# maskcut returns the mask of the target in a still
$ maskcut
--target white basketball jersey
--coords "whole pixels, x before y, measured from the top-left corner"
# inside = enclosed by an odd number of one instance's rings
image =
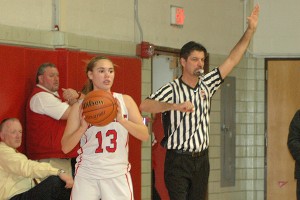
[[[80,145],[81,148],[78,150],[78,154],[76,168],[76,176],[81,176],[86,178],[101,179],[115,177],[125,174],[130,171],[130,164],[128,160],[128,146],[129,138],[128,131],[119,123],[115,121],[101,127],[97,126],[90,126],[86,131],[81,138]],[[113,93],[113,96],[119,100],[124,118],[128,120],[128,112],[124,102],[122,94],[117,93]]]

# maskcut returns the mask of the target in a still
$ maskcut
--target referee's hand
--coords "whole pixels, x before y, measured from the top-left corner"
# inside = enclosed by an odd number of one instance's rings
[[[193,112],[194,110],[194,106],[190,101],[186,101],[186,102],[178,104],[177,104],[175,108],[176,108],[176,110],[183,112]]]

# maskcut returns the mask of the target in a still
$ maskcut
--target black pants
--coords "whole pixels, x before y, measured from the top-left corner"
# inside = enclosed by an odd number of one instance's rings
[[[64,182],[57,176],[51,176],[46,179],[31,189],[26,192],[16,195],[9,200],[69,200],[70,198],[71,189],[66,189],[65,186],[65,182]]]
[[[75,176],[75,170],[76,160],[76,156],[75,158],[71,158],[71,162],[72,172],[73,179]]]
[[[210,168],[208,154],[208,149],[204,154],[200,156],[194,157],[192,155],[180,154],[172,150],[168,150],[166,155],[165,164],[164,177],[165,175],[165,183],[168,190],[169,196],[171,200],[205,200],[208,187],[208,180]]]
[[[161,200],[160,196],[156,188],[155,183],[155,171],[156,170],[152,169],[152,200]]]
[[[297,179],[297,186],[296,190],[297,200],[300,200],[300,179]]]

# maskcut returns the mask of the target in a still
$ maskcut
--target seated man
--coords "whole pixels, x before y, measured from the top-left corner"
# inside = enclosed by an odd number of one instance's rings
[[[15,118],[7,118],[0,123],[0,136],[1,140],[0,145],[0,198],[2,200],[45,200],[69,200],[72,186],[73,186],[73,178],[61,169],[55,168],[48,163],[42,163],[30,160],[23,154],[18,152],[17,149],[21,145],[22,137],[22,126],[19,120]],[[34,179],[37,178],[46,179],[37,185],[36,186]]]

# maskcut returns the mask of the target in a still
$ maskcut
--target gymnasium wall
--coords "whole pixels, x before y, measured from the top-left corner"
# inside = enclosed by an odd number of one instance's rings
[[[65,49],[45,49],[22,47],[16,46],[0,45],[0,83],[1,87],[0,100],[0,120],[9,117],[15,117],[20,119],[23,127],[23,139],[22,146],[18,149],[26,155],[25,148],[26,124],[28,123],[25,118],[25,109],[28,98],[35,84],[36,71],[40,64],[47,62],[51,62],[57,65],[60,75],[60,88],[72,88],[80,91],[87,79],[85,73],[85,68],[86,64],[95,54],[84,52]],[[130,95],[136,102],[138,106],[141,101],[141,60],[133,57],[123,57],[104,55],[111,59],[116,65],[116,75],[112,91]],[[141,142],[130,136],[129,149],[129,159],[132,165],[131,173],[132,177],[135,196],[137,200],[141,198]]]

